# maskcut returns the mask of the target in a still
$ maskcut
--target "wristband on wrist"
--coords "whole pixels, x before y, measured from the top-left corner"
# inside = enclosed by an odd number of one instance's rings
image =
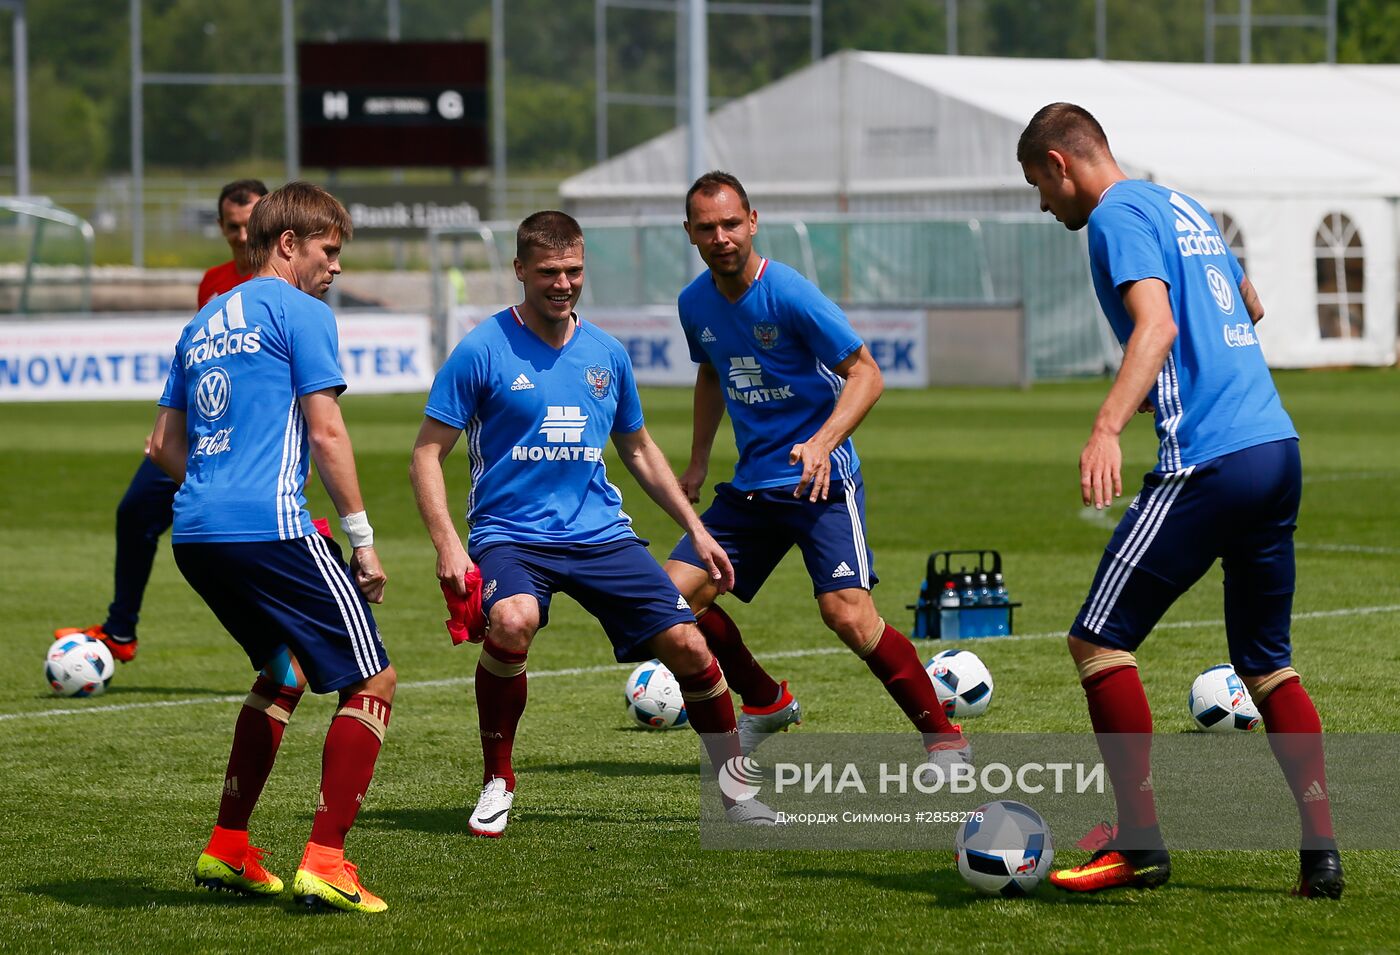
[[[361,511],[340,517],[340,526],[347,535],[352,548],[356,549],[373,546],[374,539],[373,530],[369,522],[365,511]]]

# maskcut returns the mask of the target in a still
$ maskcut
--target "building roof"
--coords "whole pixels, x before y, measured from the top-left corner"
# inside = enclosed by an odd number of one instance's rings
[[[1026,121],[1044,104],[1063,99],[1086,107],[1101,121],[1124,170],[1195,192],[1216,195],[1400,195],[1400,66],[1179,64],[847,52],[836,54],[723,106],[710,115],[708,165],[734,171],[755,194],[792,196],[1026,188],[1015,158],[1015,144]],[[686,129],[678,127],[564,181],[560,191],[567,200],[681,196],[686,186]]]

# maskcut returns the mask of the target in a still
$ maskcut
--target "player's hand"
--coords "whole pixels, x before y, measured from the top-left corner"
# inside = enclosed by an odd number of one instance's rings
[[[154,437],[153,433],[148,433],[144,441],[144,446],[143,455],[149,459],[150,456],[153,438]]]
[[[350,561],[350,568],[358,588],[368,602],[377,604],[383,602],[383,593],[387,579],[373,547],[354,548]]]
[[[1097,509],[1109,508],[1114,498],[1122,495],[1121,468],[1121,451],[1118,436],[1095,430],[1086,444],[1080,456],[1081,495],[1084,506],[1093,506]]]
[[[1138,408],[1136,413],[1143,414],[1151,414],[1155,413],[1155,407],[1150,399],[1145,398]]]
[[[789,463],[796,466],[800,461],[804,470],[794,491],[794,497],[801,497],[805,489],[810,485],[809,501],[827,500],[829,487],[831,463],[829,449],[825,449],[811,441],[794,444],[790,452]]]
[[[707,467],[691,463],[678,479],[679,487],[693,505],[700,501],[700,492],[704,485],[707,475]]]
[[[692,533],[692,542],[698,555],[704,563],[707,571],[719,594],[727,593],[734,586],[735,574],[729,556],[708,532],[702,530],[697,533]]]
[[[459,597],[466,597],[465,575],[475,566],[458,540],[447,548],[439,551],[436,569],[437,576],[441,583],[450,586]]]

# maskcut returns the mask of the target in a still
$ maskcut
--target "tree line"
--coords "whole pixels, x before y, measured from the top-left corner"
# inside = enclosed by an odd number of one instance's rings
[[[40,174],[97,174],[129,168],[130,73],[128,4],[114,0],[43,0],[29,5],[31,165]],[[595,160],[593,0],[506,0],[507,146],[513,173],[568,173]],[[283,158],[281,88],[272,86],[148,87],[144,94],[147,163],[190,171],[242,163],[273,166]],[[149,72],[279,73],[281,61],[281,0],[142,0],[144,68]],[[958,0],[957,46],[963,54],[1078,58],[1095,55],[1095,0]],[[710,17],[711,95],[724,98],[742,95],[810,61],[810,24],[805,18],[725,14]],[[848,49],[943,53],[948,45],[944,0],[824,0],[822,23],[822,53]],[[1200,61],[1205,57],[1205,0],[1108,0],[1108,55],[1123,60]],[[675,89],[676,18],[666,13],[608,8],[608,86],[617,92],[670,93]],[[1390,0],[1342,0],[1339,8],[1338,60],[1347,63],[1400,63],[1400,4]],[[324,41],[385,38],[388,0],[295,0],[296,37]],[[399,0],[402,39],[487,39],[490,34],[490,0]],[[1326,56],[1323,30],[1259,26],[1254,32],[1253,62],[1318,62]],[[666,108],[614,105],[609,112],[609,146],[613,154],[673,126],[677,115]],[[9,17],[0,18],[0,166],[13,164],[13,98]],[[1252,0],[1253,15],[1321,13],[1326,0]],[[1216,34],[1217,59],[1228,62],[1238,56],[1238,32],[1223,26]],[[1215,0],[1220,14],[1235,14],[1238,0]]]

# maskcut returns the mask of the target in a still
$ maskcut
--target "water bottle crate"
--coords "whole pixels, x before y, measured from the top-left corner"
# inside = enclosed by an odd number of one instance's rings
[[[930,554],[917,602],[906,607],[916,612],[912,637],[933,639],[966,639],[1009,635],[1013,633],[1014,609],[1022,604],[1010,600],[1005,591],[1001,555],[994,549],[936,551]],[[960,561],[955,570],[954,559]]]

